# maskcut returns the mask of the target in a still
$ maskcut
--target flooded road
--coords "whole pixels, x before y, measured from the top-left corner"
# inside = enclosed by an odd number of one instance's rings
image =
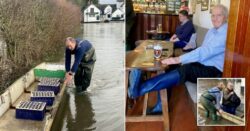
[[[89,40],[92,43],[96,50],[97,61],[96,61],[90,87],[89,86],[88,91],[82,94],[74,94],[74,88],[69,88],[67,91],[66,102],[65,100],[66,105],[62,114],[62,123],[58,129],[65,131],[89,131],[93,130],[102,131],[120,131],[124,130],[124,63],[124,52],[125,48],[124,39],[124,23],[120,22],[116,23],[99,23],[83,24],[83,39]]]

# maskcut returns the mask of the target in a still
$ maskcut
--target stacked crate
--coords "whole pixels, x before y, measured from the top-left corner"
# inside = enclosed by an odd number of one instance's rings
[[[43,120],[44,116],[45,116],[46,104],[45,102],[41,102],[27,101],[22,101],[17,105],[16,110],[16,118],[20,119],[24,119],[39,120]]]
[[[52,106],[55,98],[54,92],[52,91],[32,91],[31,94],[31,99],[29,100],[34,101],[45,102],[46,104],[46,106]]]
[[[36,90],[41,91],[53,91],[56,96],[59,92],[60,90],[60,79],[58,78],[40,78],[39,81],[40,81],[38,85],[38,89]]]
[[[32,91],[30,101],[21,101],[16,107],[16,118],[19,119],[41,120],[43,120],[45,115],[46,107],[47,106],[52,106],[54,102],[55,98],[55,95],[59,93],[60,89],[60,80],[64,78],[65,76],[65,71],[63,70],[56,70],[38,69],[34,69],[34,73],[39,82],[37,87],[37,91]]]

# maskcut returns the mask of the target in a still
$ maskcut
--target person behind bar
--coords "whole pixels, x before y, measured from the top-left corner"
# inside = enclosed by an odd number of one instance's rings
[[[224,63],[225,48],[227,32],[227,22],[228,11],[226,7],[220,4],[215,6],[212,10],[211,19],[214,27],[208,31],[201,46],[190,52],[185,54],[178,57],[172,57],[162,60],[162,64],[170,65],[177,64],[182,64],[181,66],[174,70],[156,76],[140,84],[141,70],[137,69],[133,69],[130,73],[130,77],[135,79],[130,79],[129,83],[130,87],[129,86],[128,94],[130,98],[136,98],[149,92],[154,91],[158,91],[162,89],[168,89],[176,85],[180,84],[184,84],[184,82],[188,81],[196,83],[198,77],[221,77],[222,75]],[[157,112],[161,112],[161,103],[159,98],[156,106],[153,108],[152,113]]]
[[[201,95],[200,100],[201,104],[205,109],[205,116],[207,117],[211,116],[213,121],[218,120],[217,111],[220,115],[223,111],[220,107],[220,102],[222,94],[222,90],[224,90],[225,86],[223,82],[219,82],[218,85],[218,86],[211,88],[206,91]]]
[[[221,109],[226,112],[231,114],[235,114],[236,112],[237,107],[241,104],[241,100],[240,99],[234,91],[234,85],[230,82],[228,82],[226,87],[223,91],[223,97],[222,102]]]
[[[181,10],[179,13],[179,21],[182,23],[178,26],[177,26],[175,34],[171,37],[169,41],[174,42],[174,48],[181,48],[185,47],[190,40],[191,37],[194,32],[195,34],[195,29],[193,24],[191,20],[188,19],[188,12],[185,10]]]
[[[74,80],[76,88],[76,90],[78,93],[82,92],[86,90],[90,84],[93,70],[95,61],[96,61],[95,53],[95,49],[94,48],[89,41],[85,40],[81,40],[75,39],[71,37],[67,37],[69,38],[66,38],[66,42],[65,59],[65,64],[66,72],[65,83],[67,84],[72,78],[74,75]],[[71,57],[72,53],[75,57],[74,58],[74,62],[71,68]]]

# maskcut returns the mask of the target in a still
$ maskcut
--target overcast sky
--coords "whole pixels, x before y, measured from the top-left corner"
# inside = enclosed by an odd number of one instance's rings
[[[102,4],[115,4],[116,2],[116,0],[99,0],[99,3]]]

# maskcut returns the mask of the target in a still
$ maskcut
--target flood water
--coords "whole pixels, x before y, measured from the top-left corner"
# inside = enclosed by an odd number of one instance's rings
[[[124,22],[118,22],[114,23],[99,23],[83,24],[83,38],[88,40],[92,43],[96,50],[97,60],[94,69],[91,84],[87,92],[81,94],[77,94],[74,92],[74,88],[70,88],[67,90],[66,105],[61,117],[63,122],[60,129],[64,131],[89,131],[93,130],[102,131],[120,131],[124,130],[124,74],[124,52],[125,48],[124,39]]]

